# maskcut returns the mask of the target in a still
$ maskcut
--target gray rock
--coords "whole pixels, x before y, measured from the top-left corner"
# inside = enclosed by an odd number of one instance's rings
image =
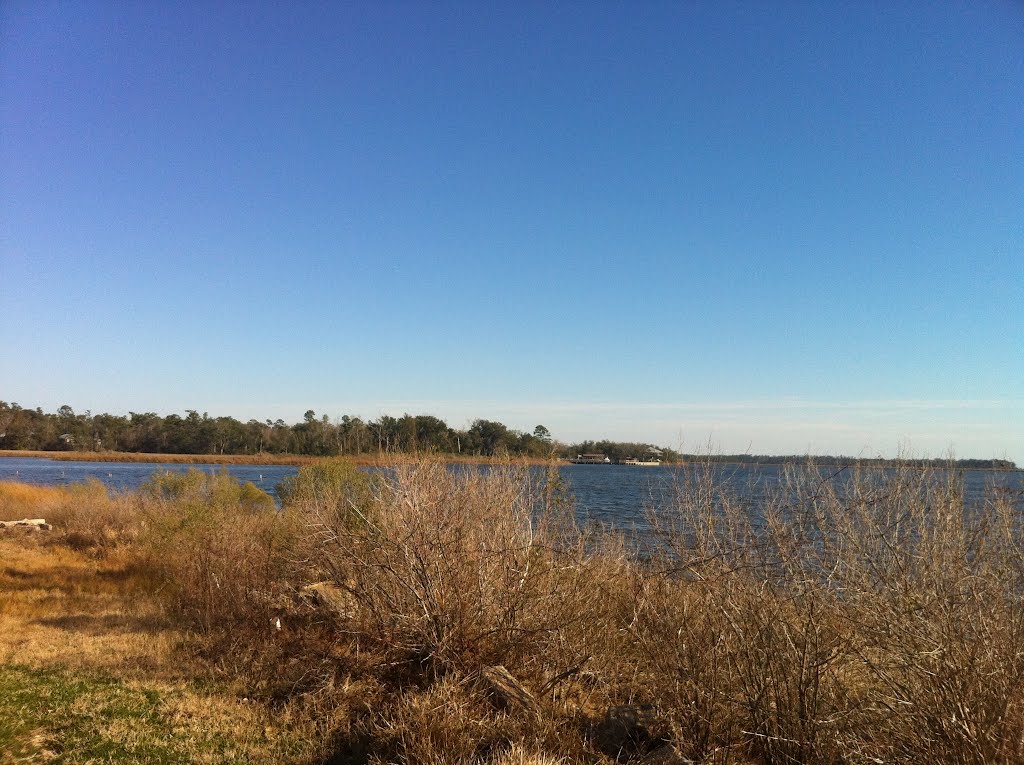
[[[629,704],[609,707],[602,722],[598,727],[596,733],[596,743],[607,754],[620,758],[647,754],[663,748],[669,738],[669,727],[659,714],[656,706],[648,704]]]

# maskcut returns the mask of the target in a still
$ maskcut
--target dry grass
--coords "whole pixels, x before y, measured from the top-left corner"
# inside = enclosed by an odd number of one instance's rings
[[[105,761],[132,763],[173,762],[314,762],[321,756],[325,733],[294,704],[273,710],[215,682],[209,668],[191,659],[189,635],[168,619],[131,557],[119,553],[101,558],[59,545],[41,543],[40,533],[0,532],[0,763],[60,761],[70,763]]]
[[[49,517],[53,509],[66,503],[67,495],[62,489],[55,487],[49,487],[6,481],[0,481],[0,519],[7,520],[18,520],[28,517]]]
[[[111,670],[164,662],[168,657],[169,642],[158,626],[161,622],[156,605],[148,599],[134,597],[138,583],[128,561],[118,558],[99,560],[67,547],[41,544],[41,533],[9,532],[0,535],[0,660],[35,666],[67,665],[96,670]],[[143,634],[152,635],[152,639],[139,639]]]
[[[68,546],[96,551],[109,550],[132,541],[139,531],[137,502],[133,496],[111,493],[100,481],[91,480],[62,487],[48,487],[0,481],[0,517],[10,521],[26,517],[43,518],[54,527],[54,532],[45,538],[56,539]]]
[[[69,706],[77,720],[89,718],[89,695],[66,690],[67,676],[23,676],[21,667],[114,675],[118,682],[89,691],[106,705],[116,689],[135,711],[101,723],[103,740],[136,753],[143,751],[125,720],[143,716],[153,731],[177,730],[199,762],[218,746],[224,760],[278,756],[295,763],[330,748],[339,762],[611,763],[682,756],[703,764],[1024,763],[1024,500],[1020,492],[996,492],[969,506],[955,471],[791,468],[781,486],[752,496],[719,480],[713,466],[692,466],[678,473],[674,502],[655,516],[650,547],[639,550],[612,536],[587,537],[572,524],[572,507],[557,484],[515,466],[458,470],[427,460],[373,478],[337,461],[304,466],[284,490],[285,508],[278,513],[256,489],[200,473],[158,478],[137,496],[113,497],[88,488],[71,503],[94,540],[117,528],[116,544],[42,545],[40,534],[6,538],[0,581],[0,652],[14,687],[48,684],[81,700]],[[66,491],[0,486],[0,500],[28,515],[68,512]],[[254,702],[196,690],[183,676],[231,683]],[[216,736],[197,730],[199,703],[217,710]],[[516,689],[510,697],[488,679],[502,666]],[[271,707],[284,723],[260,734]],[[295,745],[295,730],[307,736],[306,748]],[[18,730],[19,747],[36,732]]]

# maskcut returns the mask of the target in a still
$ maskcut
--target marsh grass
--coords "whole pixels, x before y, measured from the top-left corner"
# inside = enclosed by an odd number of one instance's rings
[[[48,534],[47,538],[78,549],[102,552],[133,541],[139,532],[137,502],[132,496],[112,492],[95,478],[61,487],[50,487],[0,481],[0,519],[17,520],[24,517],[42,517],[53,526],[53,533]]]

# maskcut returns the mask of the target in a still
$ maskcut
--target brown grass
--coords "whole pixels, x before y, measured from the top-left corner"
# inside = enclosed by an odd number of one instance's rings
[[[43,544],[40,533],[0,531],[0,690],[0,724],[0,763],[59,761],[69,763],[102,761],[131,762],[318,762],[331,717],[316,719],[302,712],[301,703],[274,708],[244,698],[244,689],[222,685],[206,663],[195,660],[191,638],[152,596],[151,583],[129,555],[117,554],[100,558],[59,545]]]
[[[656,530],[645,549],[612,535],[588,536],[573,525],[571,504],[552,473],[546,481],[518,466],[454,470],[439,461],[422,461],[373,477],[335,460],[302,467],[283,492],[285,508],[276,512],[258,490],[202,473],[157,477],[139,494],[115,497],[88,487],[72,501],[67,490],[0,485],[0,501],[30,517],[39,509],[89,530],[89,545],[57,528],[57,545],[42,546],[40,534],[6,538],[0,581],[3,655],[46,665],[60,655],[58,634],[74,632],[77,661],[136,679],[188,656],[180,671],[232,683],[263,709],[289,710],[291,729],[307,731],[312,748],[330,748],[342,762],[443,763],[611,762],[680,755],[701,763],[1024,763],[1024,499],[1020,492],[992,492],[981,504],[968,506],[955,471],[870,468],[828,473],[813,466],[789,468],[784,482],[751,505],[749,495],[719,481],[712,466],[691,466],[677,474],[674,502],[650,518]],[[503,696],[488,679],[501,666],[519,689],[520,697]],[[245,739],[247,726],[262,713],[246,711],[238,735]]]
[[[66,493],[59,488],[5,481],[0,481],[0,519],[7,520],[18,520],[29,517],[46,517],[53,508],[63,505],[67,497]]]
[[[0,660],[35,666],[63,665],[94,670],[122,671],[127,667],[158,665],[168,660],[174,637],[165,630],[157,605],[147,598],[135,598],[139,583],[128,562],[119,558],[99,560],[63,546],[41,545],[38,533],[0,533],[0,643]]]
[[[81,549],[108,550],[130,541],[139,532],[137,502],[131,495],[111,493],[99,480],[91,480],[62,487],[48,487],[0,481],[0,519],[17,520],[27,517],[42,518],[54,526],[54,533],[45,535],[46,539]]]

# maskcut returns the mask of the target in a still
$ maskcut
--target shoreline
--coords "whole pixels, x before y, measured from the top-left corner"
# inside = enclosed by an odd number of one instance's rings
[[[319,464],[328,460],[343,459],[359,467],[385,467],[437,459],[451,464],[482,465],[510,463],[533,466],[566,466],[574,464],[565,459],[519,456],[497,457],[426,453],[372,454],[323,456],[263,453],[257,454],[175,454],[102,451],[98,452],[27,450],[0,450],[0,458],[39,458],[71,462],[105,462],[116,463],[206,465],[257,465],[302,466]],[[840,469],[859,465],[869,467],[902,467],[922,470],[937,467],[893,460],[860,462],[854,458],[849,463],[816,462],[814,457],[799,461],[747,462],[740,461],[694,460],[661,463],[661,467],[682,467],[706,464],[718,466],[749,467],[780,467],[813,463],[819,467]],[[953,464],[952,469],[994,472],[1020,472],[1022,468],[960,466]]]

